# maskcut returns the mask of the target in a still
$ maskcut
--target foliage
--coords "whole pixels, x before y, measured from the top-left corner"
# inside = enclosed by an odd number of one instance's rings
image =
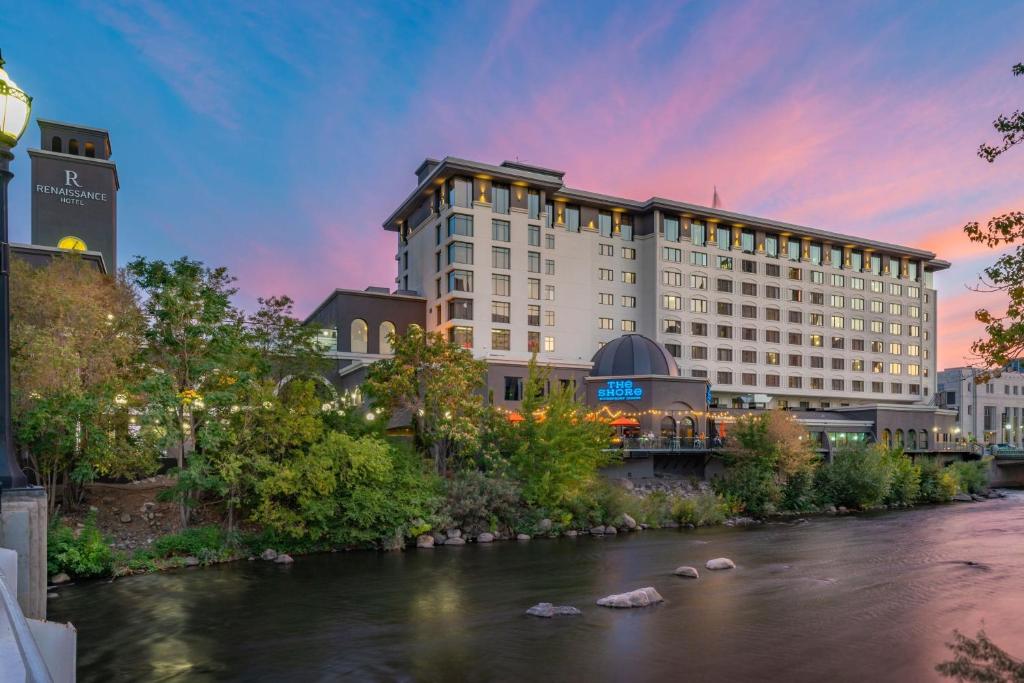
[[[821,503],[852,508],[867,508],[875,506],[883,502],[888,494],[892,480],[892,474],[888,455],[882,447],[856,444],[843,447],[834,454],[831,463],[818,469],[815,478],[815,486]]]
[[[48,534],[47,569],[50,576],[64,571],[71,576],[81,578],[107,576],[112,572],[115,555],[97,527],[95,514],[90,514],[85,520],[84,526],[77,535],[74,530],[57,519],[52,522]]]
[[[796,472],[786,480],[781,489],[780,496],[780,509],[794,511],[807,511],[815,508],[814,471],[810,469]]]
[[[166,535],[155,540],[153,544],[153,552],[157,557],[194,556],[204,563],[227,559],[233,554],[231,548],[233,544],[229,542],[229,536],[217,524],[183,530],[179,533]]]
[[[899,449],[885,450],[884,456],[887,461],[891,476],[889,490],[884,500],[888,504],[911,505],[918,501],[920,496],[921,478],[921,468],[915,464]]]
[[[697,496],[677,499],[672,508],[672,516],[680,525],[707,526],[720,524],[726,520],[726,509],[723,501],[716,495],[709,493],[702,493]]]
[[[948,468],[957,481],[959,490],[970,494],[979,494],[988,491],[988,470],[991,458],[986,458],[978,461],[961,461],[950,464]]]
[[[923,502],[934,503],[949,502],[957,492],[959,483],[955,473],[934,461],[930,460],[923,463],[920,467],[920,487],[919,500]]]
[[[777,502],[781,499],[781,491],[774,472],[765,461],[752,459],[728,466],[724,474],[714,479],[711,484],[717,494],[739,503],[742,511],[755,516],[762,516],[775,511]]]
[[[985,325],[987,338],[974,342],[972,349],[986,367],[1001,368],[1024,353],[1024,245],[1018,245],[1014,251],[998,258],[994,264],[985,269],[985,277],[978,289],[985,291],[1004,291],[1009,297],[1005,315],[1000,316],[987,309],[977,310],[975,318]],[[1004,248],[1019,242],[1024,236],[1024,211],[1012,211],[992,218],[983,228],[978,222],[970,222],[963,228],[970,240],[994,248]],[[990,163],[1012,147],[1024,141],[1024,110],[1018,110],[1009,116],[1001,115],[993,122],[994,129],[1003,136],[999,145],[981,144],[978,155]],[[1024,63],[1013,66],[1014,76],[1024,75]],[[980,380],[988,379],[986,374]]]
[[[572,387],[559,384],[549,387],[549,369],[538,367],[535,357],[530,361],[522,405],[523,421],[516,425],[509,461],[512,470],[521,483],[524,499],[531,505],[549,509],[563,509],[568,502],[586,494],[597,481],[599,468],[611,460],[606,450],[611,433],[606,424],[587,418],[586,408],[577,398]]]
[[[457,457],[472,455],[478,447],[484,407],[483,393],[486,364],[473,358],[472,353],[443,338],[440,334],[427,332],[417,325],[411,325],[405,334],[391,336],[394,357],[376,362],[370,366],[364,388],[374,407],[380,410],[385,421],[398,412],[407,415],[412,424],[416,447],[433,458],[437,473],[445,477]]]
[[[954,642],[947,645],[954,654],[954,660],[937,664],[936,669],[942,675],[962,681],[970,681],[980,683],[1019,683],[1024,681],[1024,662],[1011,656],[992,642],[983,630],[978,632],[976,638],[971,638],[962,634],[958,631],[954,631]]]
[[[136,355],[142,338],[144,322],[133,292],[124,282],[100,273],[73,254],[56,258],[46,267],[32,268],[19,259],[11,262],[11,331],[13,420],[17,442],[28,452],[30,468],[47,491],[52,514],[58,501],[73,502],[68,485],[79,485],[99,475],[126,476],[151,473],[155,468],[157,448],[133,423],[127,398],[142,376]]]
[[[514,481],[500,476],[489,476],[482,472],[470,470],[458,474],[444,485],[446,497],[441,512],[441,518],[446,524],[472,535],[487,531],[493,532],[503,528],[514,528],[520,515],[523,503],[520,490]]]
[[[281,534],[347,546],[389,546],[410,533],[415,521],[429,517],[437,504],[435,481],[425,474],[417,457],[373,437],[354,438],[343,433],[331,432],[309,448],[297,450],[287,461],[277,463],[256,486],[257,503],[253,513],[254,520]]]

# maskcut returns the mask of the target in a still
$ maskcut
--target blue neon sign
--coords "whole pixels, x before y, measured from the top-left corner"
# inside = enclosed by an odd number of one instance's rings
[[[597,400],[602,401],[631,400],[637,400],[642,398],[644,393],[643,388],[639,386],[635,386],[633,380],[608,380],[603,387],[597,388]]]

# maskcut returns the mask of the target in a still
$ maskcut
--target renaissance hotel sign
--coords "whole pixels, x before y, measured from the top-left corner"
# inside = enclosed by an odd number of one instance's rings
[[[109,193],[84,189],[78,177],[78,171],[64,169],[64,184],[60,187],[48,184],[36,183],[35,192],[46,195],[54,195],[59,202],[63,204],[85,206],[87,201],[109,202]]]
[[[635,385],[632,380],[609,380],[602,386],[597,389],[597,397],[598,401],[637,400],[642,399],[644,392],[642,387]]]

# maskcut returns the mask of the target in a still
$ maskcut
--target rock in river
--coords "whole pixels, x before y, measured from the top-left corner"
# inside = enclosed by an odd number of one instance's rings
[[[526,611],[528,615],[545,618],[551,618],[555,616],[576,616],[581,615],[581,611],[575,607],[569,606],[556,606],[551,603],[540,603],[530,608]]]
[[[516,537],[516,540],[521,541],[526,541],[531,540],[531,536],[528,534],[522,533],[518,533]]]
[[[693,567],[689,566],[680,566],[675,569],[674,572],[675,575],[688,578],[699,578],[699,573],[697,569]]]
[[[478,535],[476,539],[477,543],[490,543],[494,541],[494,535],[489,532],[483,532]]]
[[[434,548],[434,537],[429,534],[424,534],[417,537],[416,542],[416,548]]]
[[[278,555],[274,562],[280,564],[290,564],[294,563],[294,559],[288,554],[283,553]]]
[[[706,561],[706,568],[710,570],[714,570],[735,569],[735,564],[731,559],[722,557],[724,558],[717,558]]]
[[[264,550],[260,556],[261,559],[265,561],[275,561],[278,555],[276,551],[268,548]]]
[[[618,533],[618,531],[616,527],[612,525],[606,525],[604,532],[607,535],[614,535]]]
[[[71,580],[70,576],[66,573],[62,572],[51,577],[50,582],[55,585],[65,584],[70,582]]]
[[[466,542],[464,538],[460,537],[449,537],[444,543],[444,545],[465,545]]]
[[[590,528],[590,535],[602,535],[605,533],[606,527],[602,525],[603,526],[597,526]]]
[[[973,501],[972,497],[968,494],[964,493],[959,493],[953,496],[952,500],[958,502],[971,502]]]
[[[621,608],[644,607],[659,603],[663,601],[662,596],[652,587],[645,587],[621,594],[613,594],[597,600],[596,605],[617,608]]]

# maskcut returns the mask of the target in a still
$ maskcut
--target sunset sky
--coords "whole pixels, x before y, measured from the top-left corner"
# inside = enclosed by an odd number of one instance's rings
[[[394,237],[379,225],[414,186],[414,170],[425,157],[456,156],[495,163],[512,158],[564,170],[569,186],[639,199],[655,195],[708,205],[715,185],[729,210],[930,249],[955,265],[940,275],[939,367],[961,364],[980,328],[971,315],[981,305],[999,306],[1000,298],[966,289],[996,254],[966,241],[963,223],[1024,206],[1024,149],[1015,150],[991,165],[976,157],[978,143],[995,140],[991,119],[1024,106],[1024,78],[1013,79],[1010,66],[1024,60],[1024,3],[600,2],[342,3],[270,2],[37,2],[13,3],[0,14],[1,47],[12,77],[35,98],[33,115],[108,128],[119,173],[119,255],[172,259],[183,254],[229,268],[238,276],[244,305],[260,295],[288,293],[303,316],[334,288],[395,284]],[[29,240],[29,164],[24,148],[39,146],[34,123],[17,149],[11,196],[13,241]]]

